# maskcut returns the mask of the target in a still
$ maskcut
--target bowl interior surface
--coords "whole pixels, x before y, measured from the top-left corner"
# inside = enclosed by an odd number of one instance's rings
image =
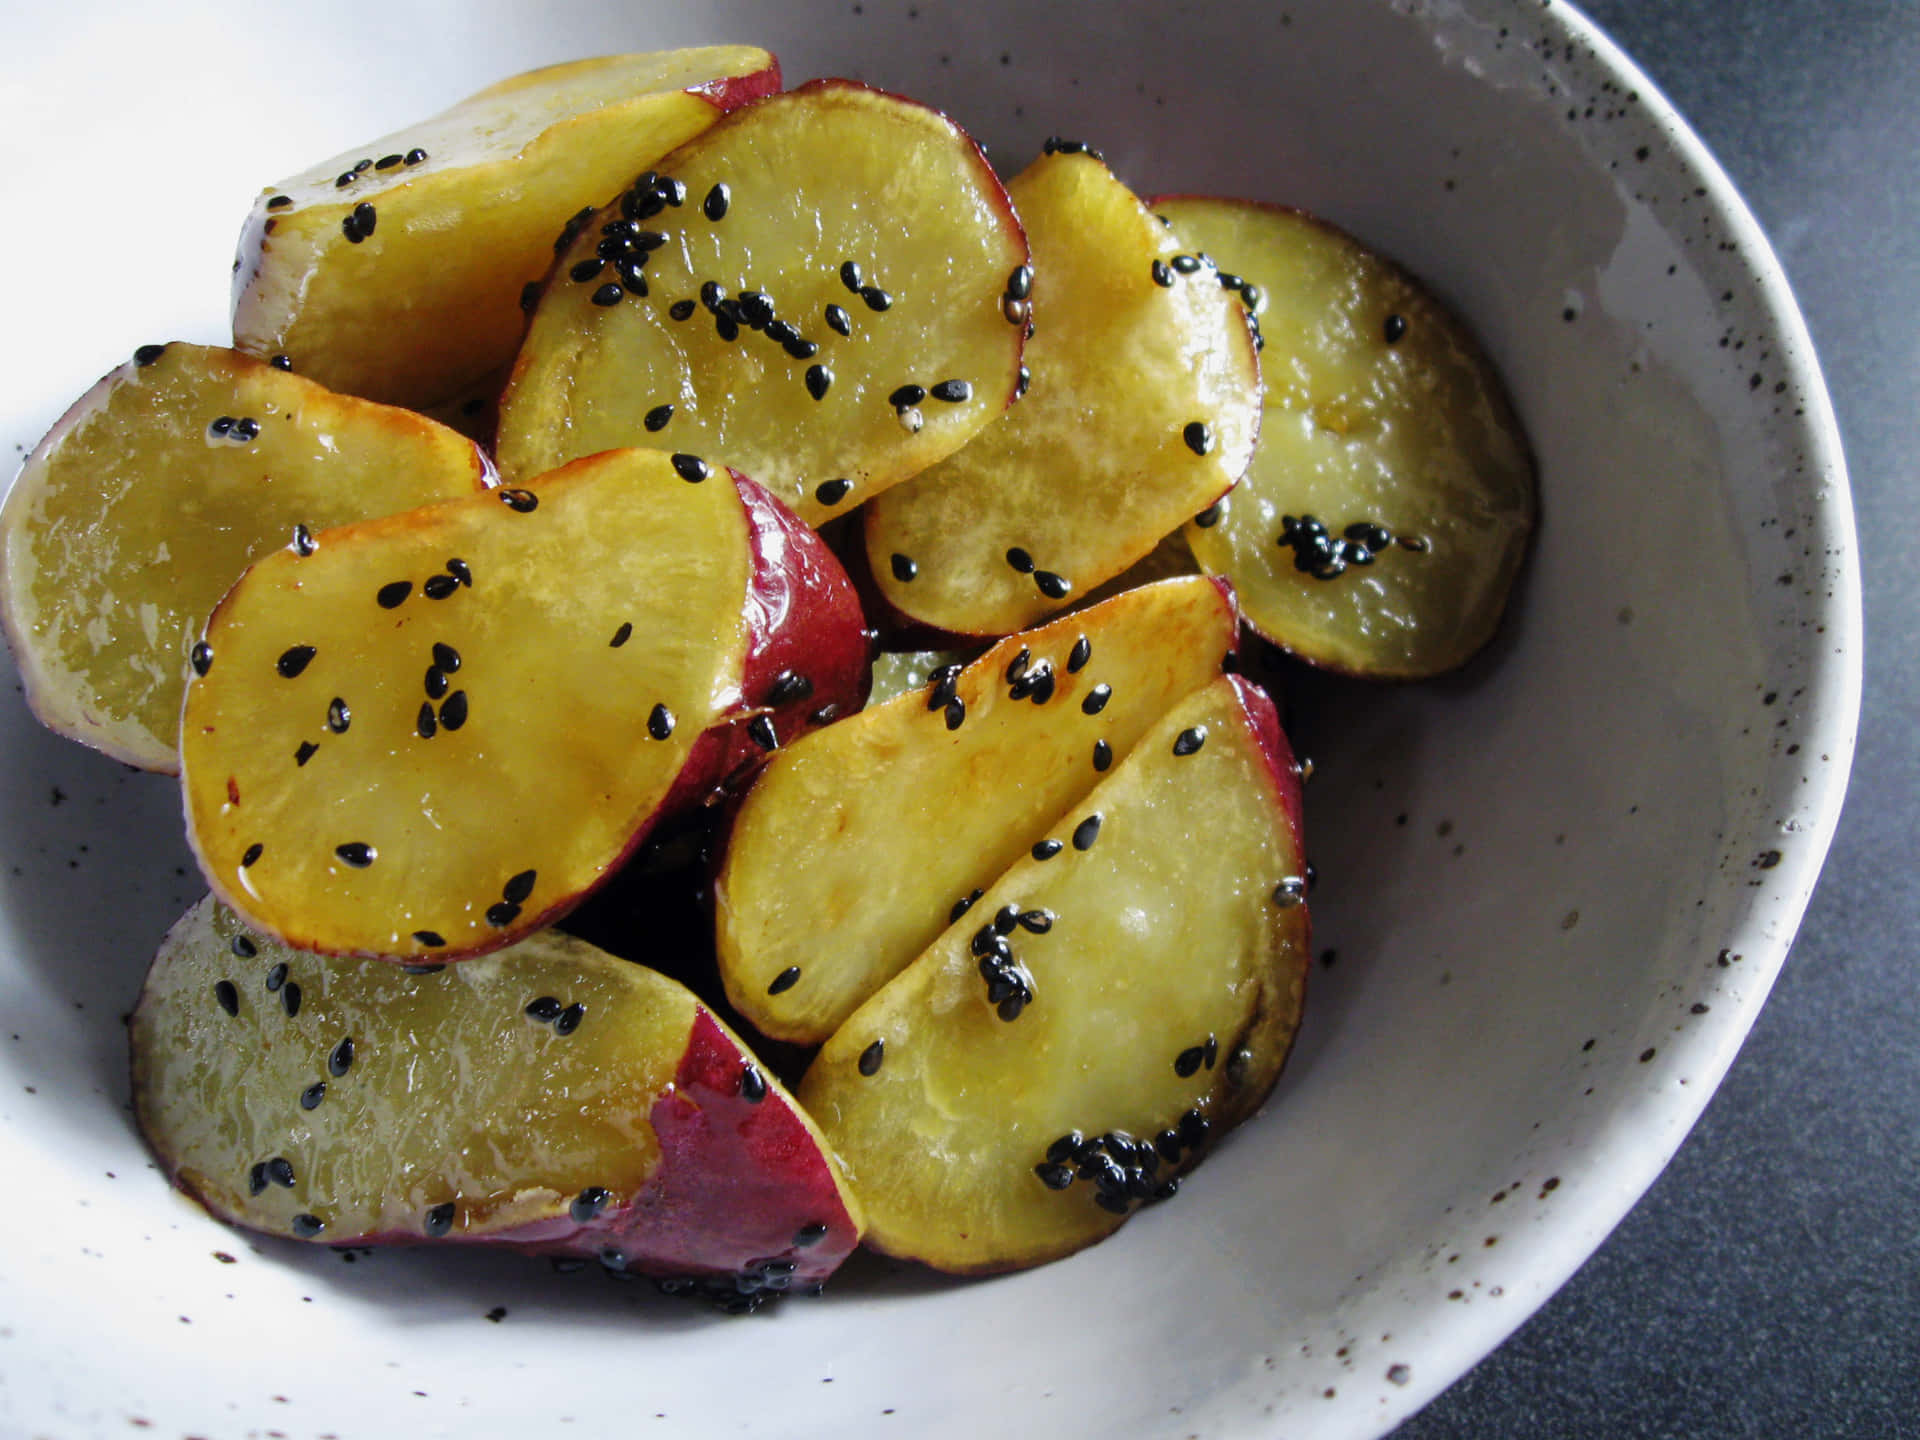
[[[26,285],[4,369],[8,438],[26,449],[75,395],[142,340],[223,339],[229,247],[256,186],[529,66],[591,53],[733,39],[775,49],[790,80],[846,73],[937,104],[978,135],[1009,174],[1054,133],[1088,140],[1136,190],[1226,193],[1311,208],[1403,262],[1470,320],[1506,376],[1539,460],[1544,519],[1513,613],[1490,651],[1441,684],[1385,688],[1302,674],[1289,695],[1297,747],[1317,762],[1307,799],[1317,949],[1307,1024],[1275,1099],[1163,1205],[1091,1251],[1031,1273],[959,1283],[874,1259],[852,1264],[826,1297],[735,1322],[512,1256],[332,1253],[228,1231],[168,1191],[130,1126],[121,1020],[159,936],[202,890],[182,839],[176,790],[42,732],[14,697],[0,711],[0,1169],[11,1244],[0,1257],[0,1431],[122,1434],[130,1421],[182,1433],[474,1434],[572,1424],[772,1435],[1051,1433],[1238,1436],[1376,1434],[1422,1404],[1508,1335],[1595,1248],[1668,1159],[1721,1077],[1782,962],[1836,822],[1858,709],[1860,606],[1844,466],[1815,360],[1782,276],[1737,195],[1657,92],[1571,8],[1512,2],[1036,6],[951,0],[653,6],[339,3],[261,18],[212,2],[161,15],[89,4],[0,20],[15,54],[45,57],[0,111],[22,214],[97,216],[106,179],[120,233],[152,234],[118,283]],[[3,240],[18,278],[55,264],[45,226]]]

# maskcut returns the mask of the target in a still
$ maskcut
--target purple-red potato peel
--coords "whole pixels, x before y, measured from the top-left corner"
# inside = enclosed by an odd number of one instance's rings
[[[522,290],[544,276],[554,257],[554,237],[577,211],[602,204],[649,164],[741,104],[781,88],[775,57],[753,47],[718,47],[593,58],[528,72],[491,86],[442,113],[334,157],[262,192],[243,231],[233,286],[235,344],[259,356],[287,354],[298,370],[340,390],[419,408],[436,405],[511,362],[525,331]]]
[[[207,628],[207,670],[188,686],[182,765],[191,840],[215,891],[253,924],[302,949],[413,960],[459,959],[505,946],[565,913],[619,864],[661,815],[703,800],[767,738],[790,739],[822,706],[856,707],[865,688],[865,642],[848,585],[823,545],[748,479],[635,449],[596,454],[521,486],[318,535],[312,554],[280,553],[252,568],[222,603]],[[812,688],[805,702],[782,691],[780,675],[793,671]]]
[[[719,1299],[746,1299],[821,1282],[856,1245],[861,1221],[833,1158],[790,1096],[688,990],[656,973],[551,931],[473,964],[419,974],[375,961],[326,959],[291,950],[250,930],[209,896],[173,927],[151,969],[130,1026],[136,1118],[170,1180],[219,1218],[260,1231],[336,1245],[404,1243],[479,1244],[595,1260],[611,1270],[678,1277]]]
[[[0,608],[32,709],[47,726],[143,770],[177,772],[179,712],[194,645],[211,610],[250,562],[329,527],[482,490],[492,479],[491,465],[469,440],[416,414],[328,391],[316,383],[236,352],[178,343],[144,346],[75,403],[28,457],[0,513],[5,572]]]

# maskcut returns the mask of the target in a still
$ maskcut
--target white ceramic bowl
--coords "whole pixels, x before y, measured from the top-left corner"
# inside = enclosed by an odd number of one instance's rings
[[[1805,330],[1767,245],[1717,167],[1642,76],[1566,4],[1477,0],[1039,6],[983,0],[587,5],[312,3],[263,15],[231,0],[163,7],[76,0],[0,14],[11,344],[0,357],[5,437],[24,449],[88,382],[144,340],[222,338],[230,245],[256,186],[524,67],[590,52],[739,39],[776,48],[790,77],[850,73],[943,105],[1015,167],[1051,132],[1093,140],[1137,188],[1237,193],[1315,208],[1409,264],[1470,318],[1507,374],[1540,458],[1545,520],[1516,611],[1494,650],[1453,681],[1416,689],[1313,683],[1296,700],[1320,772],[1308,795],[1319,935],[1338,963],[1319,970],[1300,1046],[1274,1100],[1181,1193],[1090,1252],[1033,1273],[961,1284],[882,1264],[857,1265],[827,1297],[736,1323],[519,1258],[391,1253],[357,1259],[227,1231],[166,1190],[128,1123],[121,1021],[153,944],[197,892],[171,788],[40,732],[11,697],[0,715],[0,1333],[0,1433],[15,1434],[558,1434],[1324,1436],[1384,1431],[1496,1346],[1597,1246],[1667,1160],[1722,1076],[1781,964],[1829,841],[1852,749],[1861,631],[1851,514],[1836,433]]]

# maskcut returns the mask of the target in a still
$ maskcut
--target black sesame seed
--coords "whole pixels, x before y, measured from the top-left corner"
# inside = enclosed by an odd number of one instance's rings
[[[278,962],[270,968],[263,982],[266,990],[270,993],[278,992],[285,983],[288,972],[288,965],[283,962]]]
[[[438,733],[438,723],[432,702],[422,702],[416,717],[416,730],[420,738],[431,739]]]
[[[492,905],[486,910],[484,918],[489,925],[495,928],[505,928],[518,919],[521,913],[521,906],[512,902],[502,901]]]
[[[242,856],[240,863],[241,868],[250,868],[261,856],[263,852],[263,845],[256,843],[249,846]]]
[[[428,152],[422,148],[416,147],[409,150],[404,157],[404,165],[411,166],[422,163],[429,158]]]
[[[297,678],[307,667],[317,652],[314,646],[302,645],[291,647],[282,653],[276,662],[276,668],[281,676],[288,679]]]
[[[1188,1048],[1179,1053],[1174,1062],[1174,1069],[1180,1078],[1189,1078],[1197,1074],[1203,1063],[1205,1055],[1204,1047],[1196,1045]]]
[[[1072,843],[1075,849],[1083,852],[1091,848],[1097,839],[1101,826],[1103,817],[1098,813],[1094,813],[1082,820],[1075,828],[1072,834]]]
[[[949,917],[950,923],[955,923],[969,911],[974,903],[981,898],[983,891],[979,889],[975,889],[956,903],[950,911]]]
[[[1007,549],[1005,557],[1007,562],[1012,569],[1021,574],[1032,574],[1036,566],[1029,552],[1018,546]]]
[[[859,293],[862,300],[869,309],[875,312],[884,312],[891,307],[893,300],[889,293],[877,286],[868,285],[860,289]]]
[[[815,401],[823,399],[833,381],[833,374],[830,368],[823,364],[816,363],[808,368],[805,374],[804,382],[807,390]]]
[[[302,1109],[309,1111],[316,1109],[323,1101],[326,1091],[326,1081],[316,1081],[301,1092],[299,1103]]]
[[[343,862],[354,868],[365,868],[371,865],[378,855],[374,847],[363,842],[348,842],[336,847],[335,853]]]
[[[1300,876],[1287,876],[1279,882],[1272,893],[1272,901],[1281,908],[1290,908],[1303,903],[1306,893],[1306,881]]]
[[[334,183],[336,188],[342,188],[354,182],[357,177],[355,171],[349,170],[338,175]]]
[[[873,1041],[862,1051],[857,1063],[858,1072],[865,1077],[872,1077],[880,1070],[884,1057],[885,1043],[882,1037]]]
[[[156,362],[164,353],[168,347],[166,344],[146,344],[138,347],[133,354],[133,358],[136,365],[143,368]]]
[[[643,418],[644,428],[649,432],[657,432],[665,427],[675,413],[675,406],[669,402],[654,407],[646,412]]]
[[[936,383],[929,392],[934,399],[947,403],[963,403],[971,398],[972,388],[970,382],[962,379],[948,379]]]
[[[1202,268],[1202,261],[1194,255],[1184,253],[1173,256],[1171,260],[1172,268],[1182,274],[1193,274]]]
[[[1183,429],[1182,434],[1183,441],[1194,454],[1201,456],[1208,454],[1213,447],[1214,439],[1210,428],[1204,421],[1190,421]]]
[[[1035,860],[1044,861],[1052,858],[1061,852],[1064,847],[1061,841],[1049,838],[1036,843],[1030,851]]]
[[[1219,1047],[1217,1037],[1210,1033],[1204,1046],[1204,1062],[1207,1069],[1212,1070],[1215,1066],[1217,1060]]]
[[[1218,522],[1223,512],[1223,503],[1217,501],[1194,516],[1194,523],[1201,528],[1211,528]]]
[[[610,1190],[599,1186],[591,1186],[581,1191],[571,1203],[570,1214],[577,1223],[584,1224],[591,1222],[602,1212],[611,1198]]]
[[[301,1213],[291,1217],[291,1232],[296,1238],[307,1239],[315,1238],[325,1230],[325,1221],[309,1213]]]
[[[725,182],[718,182],[709,190],[702,203],[702,212],[709,221],[716,222],[726,216],[730,203],[730,190]]]
[[[668,307],[668,314],[674,321],[684,321],[691,318],[697,306],[696,301],[689,299],[681,299]]]
[[[1211,1124],[1199,1110],[1190,1110],[1181,1117],[1178,1128],[1180,1141],[1188,1149],[1198,1148],[1206,1143],[1211,1131]]]
[[[675,715],[663,704],[656,704],[650,712],[647,723],[647,729],[650,736],[657,741],[664,741],[670,737],[675,727]]]
[[[336,734],[346,733],[351,723],[351,710],[342,697],[334,697],[329,704],[326,721],[328,729]]]
[[[382,609],[393,609],[405,602],[412,592],[412,582],[405,580],[398,580],[384,585],[376,592],[376,602]]]
[[[890,563],[891,571],[895,579],[903,583],[911,582],[917,575],[918,571],[917,563],[909,557],[896,552],[891,556]]]
[[[197,676],[204,677],[210,669],[213,661],[212,647],[203,640],[195,643],[190,652],[190,665]]]
[[[400,967],[404,973],[411,976],[421,976],[437,974],[443,971],[448,967],[443,963],[424,963],[420,964],[404,964]],[[432,934],[432,932],[416,932],[419,933]],[[437,943],[445,944],[444,940]]]
[[[269,365],[284,372],[292,372],[294,363],[289,355],[282,353],[276,353],[269,358]]]
[[[751,1104],[757,1104],[764,1100],[768,1093],[768,1085],[764,1076],[757,1067],[751,1064],[744,1064],[741,1073],[740,1094],[742,1099]]]
[[[633,632],[632,622],[623,622],[618,628],[609,642],[610,648],[621,648],[630,639]]]
[[[768,704],[783,705],[808,698],[813,694],[813,684],[806,676],[791,670],[783,670],[775,678],[767,694]]]
[[[468,692],[458,689],[442,703],[438,716],[441,727],[449,731],[457,731],[463,727],[469,716]]]
[[[263,1162],[257,1162],[249,1170],[248,1188],[250,1196],[257,1196],[264,1191],[268,1183],[268,1166]]]
[[[1387,316],[1383,326],[1383,338],[1388,345],[1396,344],[1406,335],[1407,323],[1403,316],[1395,313]]]
[[[676,473],[684,480],[690,483],[697,483],[705,480],[711,472],[707,463],[699,457],[690,454],[677,452],[672,455],[671,464]]]
[[[1176,738],[1172,747],[1172,753],[1177,757],[1188,757],[1200,750],[1204,744],[1208,733],[1205,725],[1186,728]]]
[[[1123,1191],[1102,1190],[1094,1195],[1095,1203],[1112,1214],[1124,1215],[1129,1211],[1131,1201]]]
[[[816,1244],[829,1233],[829,1226],[816,1222],[804,1226],[796,1232],[792,1242],[793,1248],[809,1248]]]
[[[1178,1162],[1183,1152],[1179,1132],[1171,1127],[1158,1133],[1153,1142],[1154,1149],[1161,1159],[1169,1164]]]
[[[598,287],[589,298],[594,305],[602,307],[610,307],[618,304],[626,293],[620,283],[608,282]]]
[[[1063,1163],[1048,1161],[1035,1166],[1034,1172],[1047,1188],[1057,1191],[1067,1189],[1074,1181],[1074,1171]]]
[[[520,297],[520,306],[524,312],[530,313],[536,308],[542,292],[541,282],[535,281],[529,281],[523,286]]]
[[[1110,685],[1102,683],[1094,686],[1083,699],[1081,707],[1084,714],[1091,716],[1102,712],[1110,700],[1112,692]]]
[[[772,995],[780,994],[793,987],[800,980],[801,970],[799,966],[789,966],[774,977],[767,987],[767,994]]]
[[[284,208],[293,204],[292,198],[284,194],[277,194],[267,199],[266,208],[271,209],[277,209]]]
[[[1151,264],[1151,273],[1153,281],[1157,285],[1170,288],[1175,282],[1174,274],[1165,261],[1156,257]]]
[[[512,903],[521,903],[528,899],[537,881],[537,870],[527,869],[514,875],[504,884],[502,892],[503,898]]]
[[[355,222],[361,239],[371,237],[375,232],[377,220],[377,213],[373,204],[363,201],[355,206],[349,217]]]
[[[524,1008],[524,1014],[542,1023],[551,1023],[559,1017],[564,1008],[556,998],[549,996],[541,996],[530,1002]]]
[[[1017,916],[1017,922],[1020,927],[1032,934],[1044,934],[1050,931],[1056,919],[1052,912],[1044,909],[1035,909],[1022,912]]]
[[[863,282],[863,270],[856,260],[846,260],[840,268],[839,273],[842,284],[849,291],[857,293],[861,290]]]
[[[236,421],[232,433],[235,438],[246,443],[258,438],[261,428],[259,421],[251,417],[244,417]]]
[[[1046,1160],[1050,1163],[1063,1163],[1077,1158],[1079,1151],[1085,1143],[1085,1137],[1077,1130],[1060,1137],[1050,1144],[1046,1153]]]
[[[904,410],[919,405],[926,397],[927,392],[922,386],[912,383],[906,383],[896,388],[889,396],[889,403],[897,410]]]
[[[1021,398],[1028,392],[1031,382],[1031,373],[1028,366],[1023,364],[1019,367],[1014,395],[1015,400]]]
[[[1096,741],[1093,750],[1092,763],[1096,771],[1104,773],[1112,764],[1113,752],[1108,741],[1102,739]]]
[[[232,938],[229,947],[232,953],[241,958],[254,958],[257,954],[257,947],[251,939],[244,935],[237,935]]]
[[[771,751],[778,749],[778,741],[774,726],[770,716],[762,714],[754,717],[747,726],[749,736],[762,750]]]
[[[296,1182],[295,1170],[290,1162],[283,1157],[275,1157],[264,1164],[263,1170],[266,1176],[271,1182],[283,1188],[292,1189]]]
[[[239,1000],[237,987],[230,980],[222,979],[215,984],[214,989],[215,998],[221,1009],[231,1017],[238,1014]]]
[[[300,1009],[302,997],[301,987],[295,982],[289,981],[281,987],[280,995],[284,1010],[288,1018],[296,1017]]]
[[[451,1231],[456,1214],[455,1202],[445,1202],[429,1209],[426,1214],[424,1224],[424,1233],[430,1238],[442,1238]]]
[[[943,709],[946,727],[950,732],[959,729],[966,719],[966,709],[964,701],[957,696],[948,700]]]
[[[436,666],[430,666],[424,674],[424,689],[429,699],[438,700],[444,697],[449,687],[450,682],[445,672]]]
[[[852,481],[842,478],[822,482],[815,490],[815,498],[821,504],[831,506],[837,504],[846,497],[852,487]]]
[[[1048,598],[1057,600],[1066,598],[1072,588],[1071,582],[1057,573],[1045,570],[1036,570],[1033,577],[1037,587]]]
[[[569,271],[570,279],[578,283],[584,283],[598,277],[605,267],[606,259],[596,256],[578,261]]]
[[[444,947],[447,942],[438,932],[423,929],[413,932],[412,937],[416,942],[426,947],[433,948]]]
[[[510,488],[497,491],[498,498],[511,509],[519,513],[530,513],[537,508],[539,501],[538,496],[531,491],[515,488]]]
[[[343,1037],[329,1055],[328,1064],[329,1073],[336,1078],[344,1076],[352,1066],[355,1049],[352,1037]]]
[[[846,337],[851,335],[851,318],[849,312],[838,304],[828,304],[824,310],[825,323],[836,333]]]

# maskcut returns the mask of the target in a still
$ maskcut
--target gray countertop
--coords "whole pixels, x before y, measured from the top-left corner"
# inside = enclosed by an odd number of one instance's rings
[[[1857,758],[1838,836],[1786,968],[1731,1073],[1671,1166],[1597,1255],[1504,1347],[1398,1432],[1400,1440],[1463,1436],[1920,1436],[1920,925],[1920,584],[1903,521],[1920,477],[1920,7],[1910,0],[1591,0],[1582,7],[1634,57],[1692,124],[1742,191],[1786,268],[1817,345],[1844,438],[1859,528],[1867,633],[1866,683]]]

